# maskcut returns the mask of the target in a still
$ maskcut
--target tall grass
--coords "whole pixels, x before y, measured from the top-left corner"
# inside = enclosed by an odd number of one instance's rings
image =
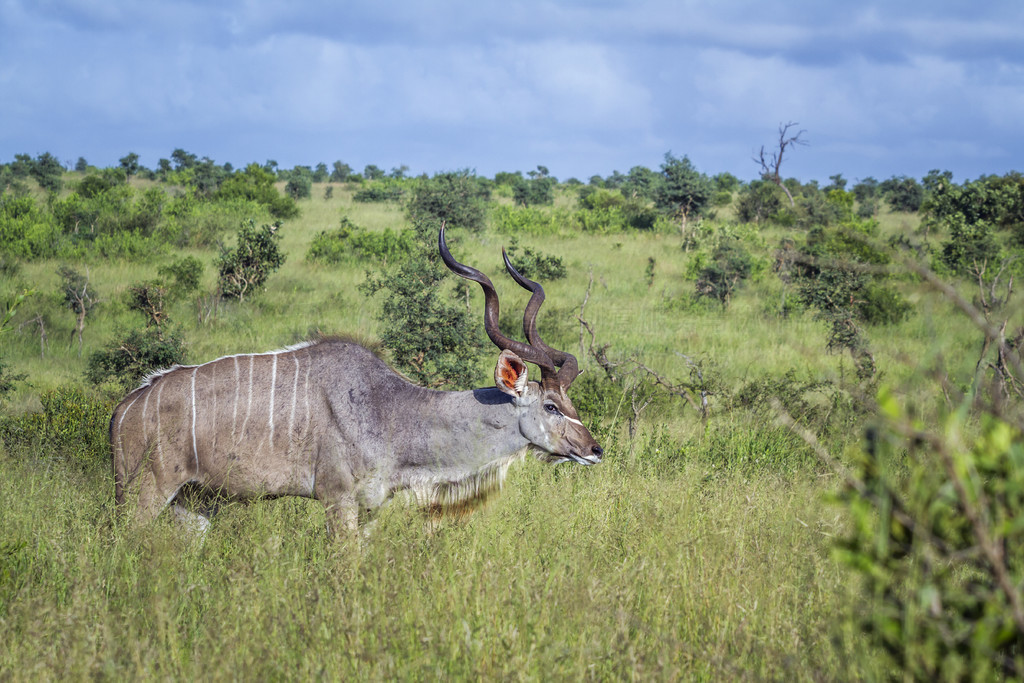
[[[319,504],[293,499],[228,506],[220,512],[204,544],[184,540],[169,521],[136,531],[113,520],[110,481],[104,467],[77,468],[0,455],[0,525],[4,530],[0,592],[0,669],[18,678],[137,678],[270,679],[319,677],[365,680],[424,678],[604,679],[741,678],[833,679],[877,676],[878,666],[848,624],[856,607],[853,590],[829,553],[829,542],[843,525],[839,512],[821,503],[822,481],[811,475],[749,476],[671,447],[662,439],[649,439],[594,469],[549,468],[530,461],[513,470],[503,495],[467,520],[446,522],[431,535],[417,512],[397,505],[385,509],[369,538],[328,540]]]

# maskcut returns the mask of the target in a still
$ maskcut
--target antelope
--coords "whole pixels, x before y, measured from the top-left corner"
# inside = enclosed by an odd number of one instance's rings
[[[109,428],[117,507],[132,510],[136,526],[151,522],[169,505],[181,524],[201,533],[208,529],[209,500],[296,496],[318,499],[325,506],[328,529],[356,529],[371,519],[376,509],[399,492],[434,514],[469,509],[502,487],[509,466],[529,454],[546,463],[599,464],[604,452],[580,419],[566,392],[579,373],[576,357],[544,344],[537,330],[536,317],[545,297],[542,286],[520,275],[502,249],[506,270],[520,286],[532,292],[522,320],[526,343],[504,336],[499,329],[499,300],[491,280],[479,271],[456,261],[447,248],[443,225],[437,243],[445,266],[460,276],[479,283],[485,295],[484,324],[486,333],[500,351],[494,374],[495,386],[466,391],[438,391],[417,386],[397,373],[365,346],[344,338],[326,338],[267,353],[228,355],[200,365],[172,367],[152,374],[114,409]],[[527,362],[540,368],[540,381],[528,380]]]

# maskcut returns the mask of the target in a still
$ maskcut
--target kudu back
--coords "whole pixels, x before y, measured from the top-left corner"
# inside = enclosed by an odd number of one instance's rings
[[[505,256],[506,269],[521,286],[533,292],[522,319],[526,343],[506,337],[498,329],[498,297],[490,280],[482,272],[454,261],[441,228],[438,248],[448,269],[481,285],[485,295],[485,332],[501,351],[495,368],[495,387],[463,391],[434,391],[410,383],[365,347],[346,339],[323,339],[268,353],[231,355],[198,366],[176,366],[152,375],[116,407],[110,425],[116,502],[132,510],[137,523],[147,523],[171,504],[180,521],[204,531],[207,525],[205,498],[241,499],[292,495],[314,498],[324,503],[330,528],[355,528],[394,494],[406,490],[416,503],[435,512],[467,509],[501,487],[509,465],[531,453],[544,462],[597,464],[603,451],[580,419],[566,392],[579,371],[575,357],[545,345],[537,332],[536,317],[545,295],[540,285],[520,275]],[[527,362],[540,368],[540,381],[528,380]]]

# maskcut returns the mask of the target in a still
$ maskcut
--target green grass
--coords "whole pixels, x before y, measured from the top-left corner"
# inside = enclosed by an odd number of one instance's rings
[[[174,678],[233,679],[243,670],[247,678],[407,679],[411,678],[618,679],[853,678],[878,676],[879,668],[849,624],[857,603],[844,571],[830,558],[829,543],[843,525],[838,511],[821,503],[822,481],[812,475],[749,477],[719,470],[685,453],[666,453],[655,439],[594,469],[552,469],[531,461],[513,470],[503,495],[467,520],[446,523],[429,535],[418,513],[399,506],[387,508],[368,540],[329,541],[319,504],[295,499],[229,506],[220,512],[203,546],[183,540],[168,521],[138,532],[112,522],[111,483],[102,468],[82,470],[0,458],[0,525],[5,531],[0,609],[0,669],[21,678]]]
[[[596,468],[547,468],[531,461],[513,470],[503,495],[466,520],[447,521],[431,535],[417,512],[396,505],[386,509],[367,539],[328,540],[319,503],[293,499],[227,506],[216,516],[204,546],[189,543],[167,519],[143,531],[126,528],[113,519],[112,480],[102,448],[86,459],[70,460],[46,445],[3,444],[0,460],[0,678],[235,678],[422,679],[750,679],[829,680],[885,677],[883,659],[854,628],[858,612],[871,608],[830,549],[848,520],[825,499],[837,486],[800,441],[775,425],[767,405],[737,409],[731,398],[748,381],[795,371],[799,378],[849,382],[854,372],[847,356],[825,353],[826,326],[807,311],[776,315],[783,287],[770,268],[771,253],[786,230],[769,228],[750,236],[766,266],[725,308],[693,302],[693,281],[686,275],[696,252],[681,250],[679,233],[523,236],[520,245],[563,257],[569,276],[544,285],[548,298],[539,324],[548,343],[575,352],[598,388],[602,372],[579,348],[590,344],[577,319],[589,285],[590,293],[583,315],[613,359],[635,357],[673,381],[685,381],[690,371],[680,354],[699,360],[716,385],[707,422],[680,401],[663,398],[642,412],[635,441],[628,438],[629,397],[615,396],[604,414],[583,414],[607,447],[606,462]],[[337,226],[342,215],[371,231],[408,225],[401,205],[353,203],[353,189],[338,185],[329,201],[315,184],[312,198],[299,202],[303,215],[280,230],[287,260],[258,298],[244,304],[225,302],[211,321],[200,323],[192,300],[175,303],[170,314],[187,339],[190,361],[282,347],[320,332],[377,335],[377,302],[358,291],[369,263],[327,267],[304,261],[314,235]],[[25,263],[15,278],[0,279],[0,295],[7,298],[26,285],[37,289],[0,345],[3,358],[27,378],[8,399],[7,414],[38,410],[42,391],[84,381],[85,359],[123,330],[143,324],[122,302],[129,284],[156,276],[157,267],[185,254],[176,252],[144,264],[98,260],[73,265],[90,277],[103,302],[87,323],[83,358],[69,341],[74,320],[58,301],[58,262]],[[939,405],[927,371],[941,362],[954,377],[969,377],[978,351],[978,333],[955,318],[951,304],[909,281],[899,284],[916,313],[899,325],[866,330],[884,381],[927,416]],[[529,296],[501,272],[500,248],[508,239],[489,230],[479,235],[455,234],[451,243],[458,259],[492,275],[506,313],[516,319]],[[829,435],[837,453],[861,438],[860,418],[845,418]],[[880,239],[916,228],[916,217],[882,214]],[[206,265],[203,287],[214,288],[213,250],[188,251]],[[42,314],[49,343],[42,358],[37,326],[25,321]],[[480,385],[489,383],[495,354],[480,359]],[[473,287],[469,305],[482,314],[482,295]],[[572,197],[562,194],[556,206],[572,209]],[[645,273],[650,258],[656,259],[652,284]],[[827,392],[811,399],[827,405]]]

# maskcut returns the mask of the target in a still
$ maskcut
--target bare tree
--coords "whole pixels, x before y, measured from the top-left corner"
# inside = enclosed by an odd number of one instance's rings
[[[807,145],[806,141],[800,138],[807,131],[801,130],[794,135],[790,135],[790,130],[799,124],[794,122],[779,125],[778,150],[767,154],[764,145],[760,149],[759,156],[753,160],[760,164],[762,179],[770,181],[777,185],[784,191],[790,202],[791,207],[795,205],[794,199],[788,188],[783,183],[780,173],[780,169],[786,149],[794,145]]]
[[[95,293],[90,291],[88,270],[84,276],[68,266],[63,266],[57,271],[63,281],[62,287],[65,306],[75,314],[77,319],[75,329],[72,333],[72,337],[77,333],[79,348],[78,356],[81,356],[83,347],[83,333],[86,317],[97,302]]]

